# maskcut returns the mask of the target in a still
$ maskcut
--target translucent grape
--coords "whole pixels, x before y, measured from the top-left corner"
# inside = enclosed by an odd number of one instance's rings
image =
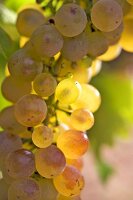
[[[35,170],[35,163],[34,156],[32,152],[25,149],[21,149],[14,151],[9,154],[8,155],[6,159],[6,168],[9,175],[10,176],[14,178],[18,179],[30,176],[31,175],[32,175]]]
[[[96,59],[94,60],[93,61],[90,68],[89,68],[91,71],[92,77],[97,75],[101,70],[102,66],[102,62],[100,60]]]
[[[67,157],[66,162],[68,165],[71,165],[75,167],[79,170],[82,170],[83,166],[83,159],[82,158],[74,159],[68,159]]]
[[[41,96],[43,97],[47,97],[52,95],[55,91],[57,84],[56,79],[50,74],[46,73],[42,73],[38,75],[37,75],[33,83],[33,87],[36,93]]]
[[[0,179],[0,200],[8,200],[8,191],[9,185],[3,180],[5,179]]]
[[[17,29],[20,34],[27,37],[30,37],[32,34],[37,28],[37,27],[45,22],[45,19],[43,15],[39,10],[31,8],[26,8],[28,9],[25,9],[19,12],[18,15],[17,19],[16,24]]]
[[[20,179],[19,181],[19,179],[13,182],[10,186],[8,192],[8,200],[19,200],[17,199],[22,200],[38,200],[40,199],[41,191],[39,185],[34,179],[29,178],[27,179]]]
[[[43,149],[38,149],[35,154],[35,158],[36,168],[39,174],[44,177],[47,178],[53,178],[53,177],[58,175],[59,174],[64,170],[66,163],[65,157],[61,150],[55,146],[53,145],[52,145],[48,147]]]
[[[72,37],[80,34],[84,30],[87,23],[87,17],[85,12],[79,5],[72,3],[67,3],[69,4],[65,4],[56,12],[54,20],[55,20],[55,24],[56,28],[60,31],[62,35],[69,37]]]
[[[29,94],[22,97],[15,105],[15,116],[18,122],[23,125],[26,126],[30,127],[35,126],[42,122],[46,117],[47,111],[47,106],[45,102],[42,98],[38,96],[33,94]]]
[[[88,38],[85,32],[84,32],[79,35],[71,38],[65,38],[64,41],[63,47],[61,52],[62,52],[63,57],[71,61],[76,61],[81,59],[87,54],[88,46]]]
[[[48,179],[44,178],[46,179],[41,179],[40,178],[39,183],[41,190],[41,199],[39,200],[45,200],[43,199],[50,200],[55,200],[56,199],[58,194],[57,190],[56,190],[52,180],[50,179]]]
[[[19,81],[17,78],[15,81],[14,77],[10,76],[9,76],[5,78],[2,84],[1,89],[3,96],[8,100],[12,102],[17,102],[19,98],[20,98],[25,95],[30,93],[32,89],[31,83],[29,82],[23,81]]]
[[[43,68],[43,64],[41,62],[37,61],[35,61],[32,57],[28,55],[26,50],[24,49],[20,49],[14,53],[10,58],[8,64],[8,68],[11,75],[12,76],[16,78],[14,79],[23,80],[32,81],[35,77],[38,74],[42,72]]]
[[[35,128],[32,135],[32,140],[35,145],[40,148],[44,148],[47,147],[52,144],[53,140],[53,134],[52,130],[48,127],[43,125],[42,125],[35,127]]]
[[[58,53],[61,49],[63,45],[63,39],[61,35],[56,29],[53,25],[49,24],[43,24],[45,25],[41,25],[33,34],[31,38],[31,40],[32,46],[35,51],[40,58],[45,58],[46,56],[51,57]]]
[[[99,107],[101,103],[101,97],[99,92],[96,88],[91,85],[87,84],[81,84],[82,90],[81,89],[81,94],[75,103],[74,103],[70,106],[74,109],[78,109],[83,108],[87,109],[92,112],[95,112]]]
[[[81,200],[81,198],[79,196],[69,197],[64,196],[60,194],[59,193],[57,200]]]
[[[76,159],[80,157],[87,151],[89,143],[87,135],[83,132],[82,132],[75,130],[71,129],[67,131],[66,131],[59,135],[57,142],[58,149],[59,148],[60,148],[67,158],[74,159]]]
[[[63,195],[69,197],[77,195],[80,193],[84,186],[84,181],[83,177],[80,172],[81,171],[78,171],[75,167],[71,166],[66,166],[65,170],[59,175],[58,176],[54,178],[54,184],[58,192]]]
[[[76,101],[78,98],[80,94],[81,90],[80,84],[76,81],[72,80],[74,79],[68,78],[63,80],[57,85],[55,93],[55,95],[58,100],[64,104],[70,104]]]
[[[74,110],[71,115],[70,118],[71,124],[74,129],[81,131],[85,131],[91,128],[94,124],[94,117],[92,113],[92,112],[89,111],[85,109],[76,109],[78,110]]]
[[[107,32],[113,31],[115,29],[121,24],[123,15],[122,9],[121,7],[116,1],[112,0],[100,0],[94,4],[91,11],[91,18],[92,22],[96,27],[97,28],[102,31]]]

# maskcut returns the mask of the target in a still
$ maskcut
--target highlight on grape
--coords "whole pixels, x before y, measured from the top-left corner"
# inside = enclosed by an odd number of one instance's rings
[[[88,131],[94,126],[95,118],[94,114],[99,108],[102,102],[100,92],[89,81],[100,72],[102,61],[109,61],[117,57],[123,49],[133,53],[133,13],[131,12],[133,0],[125,0],[124,7],[121,0],[109,0],[51,1],[51,4],[44,4],[45,0],[38,1],[33,5],[21,8],[17,15],[16,23],[16,27],[20,37],[20,47],[8,58],[7,67],[7,75],[1,85],[1,91],[4,98],[11,102],[11,105],[6,107],[0,111],[0,169],[3,178],[0,181],[0,200],[81,200],[80,194],[85,184],[84,178],[82,174],[82,156],[89,150],[91,146],[88,135]],[[48,12],[48,7],[53,8]]]

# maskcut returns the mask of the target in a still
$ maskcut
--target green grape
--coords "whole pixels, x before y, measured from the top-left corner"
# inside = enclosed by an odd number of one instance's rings
[[[61,49],[63,45],[63,40],[62,36],[54,26],[55,25],[48,24],[44,24],[37,28],[37,30],[32,34],[31,39],[31,43],[34,50],[41,59],[44,59],[46,56],[51,57],[52,57],[58,53]]]
[[[18,13],[16,24],[17,29],[20,34],[27,37],[30,37],[32,34],[37,28],[37,27],[45,22],[45,19],[43,15],[39,10],[31,8],[27,8],[23,10]]]
[[[23,125],[29,127],[35,126],[42,122],[46,117],[47,113],[47,106],[45,102],[42,98],[38,96],[33,94],[29,94],[22,97],[15,105],[15,116],[18,122]]]
[[[46,73],[42,73],[38,75],[37,75],[33,82],[33,87],[36,93],[41,96],[43,97],[47,97],[52,95],[55,91],[57,84],[56,79],[50,74]]]
[[[52,144],[53,140],[53,134],[52,130],[48,127],[43,125],[42,125],[35,127],[35,128],[32,135],[32,140],[35,145],[40,148],[44,148],[50,146]]]
[[[3,131],[0,135],[0,165],[2,164],[3,166],[3,163],[8,153],[9,153],[16,150],[21,148],[22,146],[22,142],[19,136],[11,134],[4,132]]]
[[[47,178],[52,178],[56,176],[61,173],[64,169],[66,164],[65,156],[64,155],[60,149],[53,145],[50,146],[42,149],[38,149],[35,154],[35,158],[36,168],[39,174],[44,177]]]
[[[14,151],[8,154],[8,156],[7,156],[5,165],[9,176],[14,177],[12,178],[19,179],[24,178],[32,175],[35,170],[35,161],[33,153],[31,151],[24,149],[20,149],[15,151]]]
[[[71,115],[70,117],[70,121],[73,128],[80,131],[85,131],[91,128],[94,124],[94,117],[92,113],[92,112],[89,111],[85,109],[76,109],[78,110],[74,110]]]
[[[80,34],[85,29],[87,22],[87,17],[85,12],[79,5],[72,3],[69,3],[65,4],[56,12],[54,20],[55,20],[55,24],[56,28],[60,31],[62,35],[69,37],[72,37]]]
[[[65,58],[71,61],[76,61],[82,59],[87,53],[89,43],[88,42],[88,38],[86,33],[85,32],[81,33],[81,34],[71,38],[65,38],[64,41],[63,47],[61,51],[62,54],[64,58]]]
[[[132,5],[133,5],[133,0],[127,0],[128,3]]]
[[[102,55],[103,53],[107,51],[108,47],[108,41],[105,36],[104,36],[102,32],[96,31],[98,32],[92,32],[88,33],[88,54],[91,56],[96,57]]]
[[[8,200],[19,200],[17,199],[22,200],[39,200],[40,198],[41,192],[39,184],[33,179],[32,178],[28,178],[26,179],[19,179],[13,182],[10,186],[8,192]]]
[[[81,200],[81,198],[79,196],[69,197],[64,196],[60,194],[59,193],[57,200]]]
[[[78,101],[76,101],[72,104],[71,105],[72,108],[74,109],[78,109],[82,108],[85,109],[83,108],[90,110],[88,111],[94,112],[98,109],[101,103],[101,97],[99,92],[96,88],[91,85],[87,84],[81,84],[82,90],[81,89],[81,94],[77,100]]]
[[[10,58],[8,64],[8,68],[11,75],[12,76],[16,79],[21,80],[32,81],[35,77],[38,74],[42,72],[43,68],[43,64],[41,62],[37,61],[36,61],[27,53],[26,49],[18,49]]]
[[[27,131],[26,127],[25,127],[17,122],[17,121],[14,115],[14,106],[10,106],[5,108],[0,112],[0,125],[3,129],[9,133],[15,134],[19,134]]]
[[[69,197],[70,195],[70,197],[74,196],[79,195],[84,186],[84,181],[83,177],[80,172],[80,171],[75,168],[76,167],[70,166],[66,166],[65,170],[59,175],[54,178],[54,184],[58,192],[63,195]]]
[[[76,81],[75,81],[71,78],[67,78],[63,80],[57,85],[55,93],[55,95],[58,101],[59,100],[61,103],[65,104],[69,104],[68,105],[76,101],[80,95],[81,89],[81,88],[80,84]]]
[[[25,95],[30,93],[32,89],[32,86],[30,82],[23,81],[19,81],[17,78],[15,81],[14,77],[10,76],[9,76],[5,78],[1,86],[1,90],[4,97],[8,100],[15,103],[16,101],[17,103],[18,99]]]
[[[3,180],[5,179],[0,179],[0,200],[8,200],[8,191],[9,185]]]
[[[83,132],[72,129],[68,130],[59,135],[58,139],[57,140],[57,144],[58,148],[62,150],[62,151],[65,155],[67,158],[72,159],[77,159],[83,155],[87,150],[89,145],[89,141],[87,135]]]
[[[43,199],[50,200],[56,200],[58,194],[57,190],[56,190],[52,180],[50,179],[48,179],[44,178],[46,179],[41,179],[40,178],[39,183],[41,190],[41,199],[39,200],[45,200]]]
[[[100,30],[105,32],[109,32],[115,30],[122,22],[123,13],[122,10],[121,6],[114,0],[100,0],[94,4],[91,11],[91,19],[93,24]]]

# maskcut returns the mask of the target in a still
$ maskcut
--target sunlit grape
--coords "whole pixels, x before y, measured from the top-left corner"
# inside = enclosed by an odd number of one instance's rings
[[[38,149],[35,154],[35,158],[36,168],[39,174],[42,176],[46,178],[53,178],[53,177],[58,175],[59,174],[64,170],[66,163],[65,157],[61,150],[55,146],[53,145],[50,146],[42,149]]]
[[[53,134],[52,130],[48,127],[43,125],[42,125],[35,127],[35,128],[32,135],[32,140],[35,145],[41,148],[43,148],[47,147],[52,144],[53,140]]]
[[[57,140],[57,146],[62,150],[66,157],[72,159],[76,159],[83,155],[87,150],[89,145],[89,143],[87,135],[83,132],[71,129],[67,131],[66,131],[59,135],[58,139]]]
[[[88,69],[91,70],[92,77],[95,76],[101,71],[102,67],[102,62],[100,60],[97,59],[93,60],[93,61],[90,68]]]
[[[57,84],[56,79],[50,74],[46,73],[42,73],[38,75],[37,75],[33,83],[33,87],[36,93],[41,96],[44,97],[46,97],[52,95],[55,91]]]
[[[66,162],[68,165],[71,165],[75,167],[79,170],[82,170],[83,166],[83,159],[82,158],[74,159],[68,159],[67,157]]]
[[[33,179],[29,178],[27,179],[20,179],[19,181],[19,179],[13,182],[10,186],[8,192],[8,200],[19,200],[17,199],[22,200],[39,200],[40,198],[41,192],[39,184]]]
[[[74,196],[79,194],[83,188],[84,186],[84,181],[83,177],[80,172],[81,171],[78,171],[75,167],[71,166],[66,166],[65,170],[59,175],[58,176],[54,178],[54,184],[56,188],[59,193],[65,196]]]
[[[87,23],[87,17],[85,12],[79,5],[72,3],[67,3],[69,4],[65,4],[56,12],[54,20],[55,20],[55,25],[56,27],[64,36],[71,37],[78,35],[84,30]]]
[[[18,122],[23,125],[26,126],[31,127],[37,125],[43,121],[46,117],[47,111],[47,106],[45,102],[42,98],[38,96],[33,94],[29,94],[22,97],[15,105],[15,116]]]

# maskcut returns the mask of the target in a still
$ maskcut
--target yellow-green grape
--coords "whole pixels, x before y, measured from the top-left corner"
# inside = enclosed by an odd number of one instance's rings
[[[47,112],[47,106],[45,102],[42,98],[38,96],[33,94],[29,94],[22,97],[15,105],[15,116],[18,122],[23,125],[29,127],[35,126],[39,124],[46,118]]]
[[[19,33],[24,36],[29,37],[31,36],[33,32],[37,29],[37,27],[45,22],[45,19],[43,15],[38,9],[28,8],[27,9],[21,10],[18,14],[17,20],[16,22],[16,26]]]
[[[92,112],[95,112],[99,107],[101,103],[101,96],[99,92],[94,86],[87,84],[81,84],[82,89],[81,92],[80,96],[79,97],[75,103],[71,104],[71,107],[74,109],[78,109],[83,108],[87,109]]]
[[[118,43],[118,42],[120,39],[121,35],[123,31],[123,23],[121,23],[116,29],[110,32],[103,32],[104,36],[107,38],[109,45],[113,45],[117,43]]]
[[[108,50],[102,55],[97,58],[100,60],[105,61],[109,61],[113,60],[119,56],[121,52],[122,48],[121,49],[120,45],[117,44],[115,45],[110,46]]]
[[[19,200],[17,199],[22,200],[39,200],[41,196],[41,190],[39,185],[38,182],[31,178],[26,178],[28,179],[19,179],[13,182],[10,186],[8,192],[8,200]]]
[[[88,33],[88,54],[94,57],[96,57],[103,54],[103,53],[107,51],[108,47],[108,41],[102,32],[96,31],[98,32],[92,32]]]
[[[124,22],[124,28],[121,39],[120,40],[120,44],[123,49],[129,52],[133,52],[133,17],[132,19],[128,18],[130,19],[125,19]]]
[[[123,14],[121,6],[114,0],[100,0],[94,4],[91,11],[91,18],[92,22],[96,27],[97,28],[102,31],[107,32],[113,31],[115,29],[121,24],[123,16]]]
[[[0,200],[8,200],[8,190],[9,186],[5,181],[4,179],[0,179]]]
[[[130,9],[127,14],[124,18],[125,19],[133,19],[133,6],[130,6]]]
[[[35,158],[36,168],[39,174],[44,177],[47,178],[52,178],[58,175],[64,170],[66,163],[65,157],[61,150],[60,149],[53,145],[50,146],[42,149],[38,149],[35,154]]]
[[[34,155],[31,151],[24,149],[21,149],[14,151],[8,154],[7,159],[6,157],[5,165],[9,176],[10,176],[16,179],[20,179],[31,176],[35,170],[35,162]]]
[[[43,64],[41,62],[37,61],[35,61],[32,57],[28,55],[26,50],[24,49],[18,49],[10,58],[8,64],[8,68],[11,75],[12,76],[16,79],[20,80],[32,81],[35,77],[38,74],[42,72],[43,68]]]
[[[0,125],[3,129],[9,133],[15,134],[19,134],[27,131],[27,128],[19,123],[17,121],[14,115],[14,106],[10,106],[5,108],[0,112]]]
[[[59,194],[57,198],[57,200],[81,200],[80,196],[68,197],[64,196],[60,194]]]
[[[121,6],[123,13],[124,17],[127,15],[130,10],[131,6],[127,0],[114,0]]]
[[[35,128],[32,135],[32,140],[35,145],[40,148],[44,148],[50,146],[52,144],[53,140],[53,134],[52,130],[48,127],[44,125],[42,125],[35,127]]]
[[[57,140],[57,144],[58,148],[62,150],[62,151],[65,155],[68,158],[72,159],[76,159],[80,157],[88,150],[89,142],[87,135],[83,132],[77,130],[71,129],[69,130],[68,130],[59,135],[58,139]]]
[[[133,5],[133,0],[127,0],[128,3],[132,5]]]
[[[101,70],[102,66],[102,62],[100,60],[96,59],[92,62],[90,69],[89,67],[89,70],[91,70],[92,77],[97,75]]]
[[[11,134],[4,132],[3,131],[0,135],[0,165],[3,164],[4,161],[8,153],[9,153],[18,149],[22,148],[22,142],[19,136]]]
[[[83,58],[87,53],[89,43],[88,42],[88,38],[86,33],[85,32],[81,33],[81,34],[71,38],[65,38],[64,41],[63,47],[61,51],[62,54],[64,58],[65,58],[71,61],[77,61]]]
[[[62,36],[54,26],[55,25],[47,24],[43,24],[45,25],[42,25],[38,28],[36,30],[32,35],[31,38],[31,43],[34,50],[41,59],[45,58],[46,56],[51,57],[52,57],[58,53],[62,48],[63,44],[63,40]]]
[[[58,193],[56,189],[55,188],[54,183],[53,185],[53,180],[44,178],[42,178],[39,180],[39,184],[41,189],[41,199],[39,200],[45,200],[43,199],[50,200],[56,200]]]
[[[18,99],[27,94],[31,93],[32,87],[31,83],[29,82],[19,80],[21,81],[17,80],[19,79],[14,79],[14,77],[10,76],[9,76],[5,78],[1,86],[1,90],[4,97],[8,100],[15,103],[16,101],[17,103]]]
[[[58,100],[62,103],[64,104],[68,104],[68,105],[76,101],[80,95],[81,90],[81,86],[80,86],[79,82],[75,81],[71,78],[67,78],[63,80],[57,85],[55,93],[55,95],[57,99]]]
[[[82,158],[74,159],[68,159],[67,157],[66,162],[68,165],[71,165],[75,167],[79,170],[82,170],[83,166],[83,159]]]
[[[78,110],[74,110],[71,115],[70,117],[70,121],[73,128],[80,131],[85,131],[91,128],[94,124],[94,117],[92,113],[92,112],[89,111],[85,109],[76,109]]]
[[[69,197],[70,195],[70,197],[74,196],[79,195],[84,186],[84,179],[82,175],[79,170],[78,171],[75,167],[67,165],[65,169],[61,174],[54,178],[54,184],[58,192],[63,195]]]
[[[87,22],[87,17],[85,12],[79,5],[72,3],[67,3],[69,4],[65,4],[56,12],[54,20],[55,20],[55,24],[56,28],[60,31],[62,35],[69,37],[72,37],[80,34],[85,29]]]
[[[47,97],[52,95],[55,91],[57,84],[56,80],[51,74],[47,73],[42,73],[38,75],[37,75],[33,82],[33,87],[36,93],[41,96],[43,97]]]

